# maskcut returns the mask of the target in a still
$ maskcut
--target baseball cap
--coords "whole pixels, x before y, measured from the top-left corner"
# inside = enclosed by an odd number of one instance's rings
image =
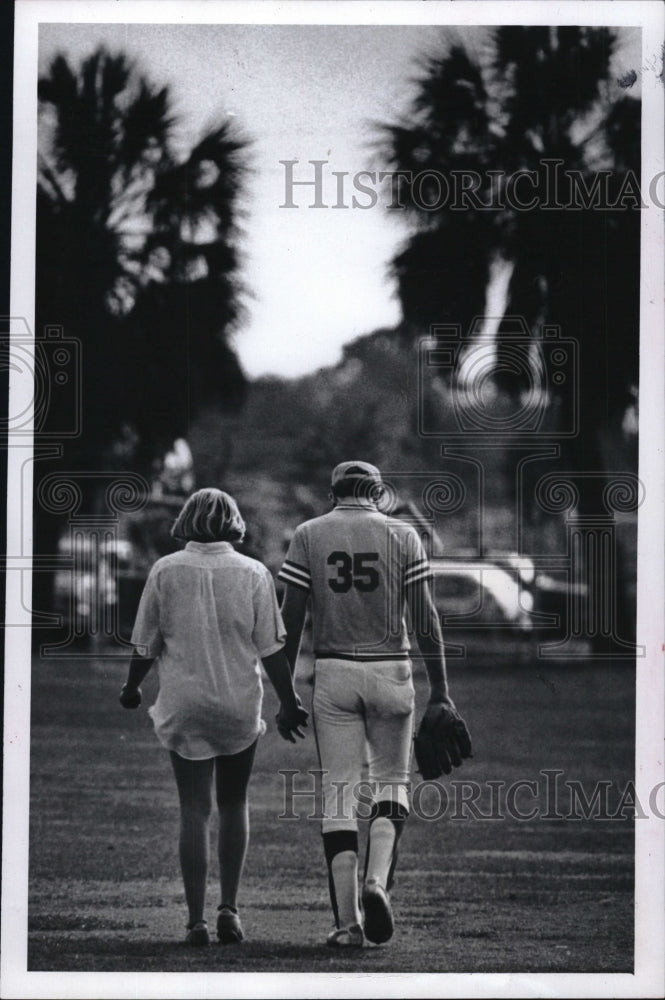
[[[379,469],[375,466],[369,463],[362,461],[347,461],[339,464],[333,469],[331,480],[331,485],[334,486],[342,480],[355,479],[360,481],[365,480],[370,480],[377,483],[381,482],[381,475]]]

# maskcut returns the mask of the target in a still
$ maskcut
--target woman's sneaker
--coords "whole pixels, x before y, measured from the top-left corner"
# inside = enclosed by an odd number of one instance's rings
[[[356,923],[343,928],[337,928],[330,933],[327,938],[326,943],[329,947],[336,948],[347,948],[345,947],[359,948],[363,947],[364,940],[362,927]]]
[[[227,904],[223,904],[218,907],[219,913],[217,921],[217,934],[219,941],[223,944],[233,944],[242,942],[244,935],[238,913],[236,909]]]
[[[368,879],[363,887],[362,896],[362,904],[364,915],[364,934],[370,942],[378,944],[386,942],[392,937],[394,930],[394,922],[388,893],[376,879]]]
[[[210,945],[210,939],[207,922],[203,920],[187,926],[186,944],[195,947],[204,947]]]

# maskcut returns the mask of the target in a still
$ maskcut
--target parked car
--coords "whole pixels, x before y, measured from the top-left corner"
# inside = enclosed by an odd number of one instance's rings
[[[510,565],[512,554],[508,554],[504,557],[482,558],[477,559],[433,558],[431,563],[434,576],[433,587],[434,598],[442,617],[442,626],[450,628],[506,627],[528,633],[532,630],[533,594],[519,568]]]
[[[442,626],[449,628],[483,628],[487,627],[516,629],[523,633],[529,633],[533,626],[531,613],[534,606],[533,588],[535,576],[534,564],[531,559],[512,552],[492,552],[482,557],[472,554],[444,557],[432,556],[430,560],[434,576],[433,594],[442,619]],[[443,544],[433,524],[411,500],[400,503],[392,512],[392,516],[406,520],[416,528],[431,552],[443,552]]]

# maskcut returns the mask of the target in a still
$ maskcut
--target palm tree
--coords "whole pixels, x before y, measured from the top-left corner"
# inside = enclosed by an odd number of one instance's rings
[[[229,119],[210,127],[193,148],[183,149],[168,88],[155,86],[124,56],[99,48],[75,69],[59,54],[39,81],[40,132],[37,201],[36,321],[38,334],[48,325],[62,326],[66,335],[81,340],[83,433],[67,444],[57,469],[107,469],[130,463],[143,472],[180,436],[186,437],[189,424],[201,405],[214,401],[224,409],[240,405],[246,380],[228,339],[242,315],[243,288],[239,276],[239,200],[246,175],[247,141]],[[57,525],[48,526],[46,513],[35,504],[36,551],[52,552]],[[55,398],[38,430],[56,435],[66,418]],[[44,462],[37,471],[51,471]]]
[[[148,417],[156,405],[166,437],[183,432],[195,407],[213,397],[226,404],[237,403],[244,381],[227,339],[241,313],[238,248],[238,200],[245,171],[243,156],[247,143],[228,120],[209,130],[187,155],[177,154],[177,135],[168,88],[154,88],[124,57],[99,49],[76,71],[59,55],[39,83],[41,130],[38,183],[37,327],[57,322],[83,342],[86,433],[81,446],[97,455],[124,423],[133,423],[147,455],[153,443],[154,422]],[[181,382],[188,371],[194,382],[189,391],[190,411],[175,406],[171,368],[178,363]],[[106,398],[113,399],[115,427],[107,420]],[[104,375],[101,406],[94,405],[101,399],[96,374]]]
[[[434,212],[423,205],[436,203],[435,180],[419,185],[418,198],[409,183],[402,186],[413,232],[391,264],[397,282],[407,336],[427,330],[432,323],[454,321],[466,329],[471,318],[482,311],[493,262],[500,258],[512,270],[506,311],[523,315],[529,321],[565,322],[567,335],[589,338],[588,308],[579,310],[580,294],[558,293],[574,277],[576,287],[591,280],[612,263],[607,241],[623,247],[622,264],[631,259],[634,280],[636,254],[626,253],[639,232],[639,211],[570,210],[570,187],[561,186],[562,208],[557,210],[547,189],[553,173],[542,165],[560,160],[563,181],[575,170],[590,189],[598,170],[612,170],[608,202],[614,199],[628,170],[639,176],[639,102],[630,97],[612,98],[608,74],[616,39],[609,30],[577,27],[508,27],[495,30],[490,50],[482,60],[455,44],[443,56],[425,59],[413,102],[402,122],[381,126],[381,146],[390,166],[411,176],[473,174],[479,179],[474,201],[501,209],[479,210],[468,196],[451,209],[452,199]],[[512,174],[534,171],[528,191],[538,207],[521,212],[504,192]],[[636,377],[636,309],[630,298],[631,333],[626,336],[626,309],[621,310],[623,335],[619,339],[630,381]],[[601,233],[594,252],[586,252]]]
[[[432,324],[451,321],[467,331],[473,317],[482,314],[491,282],[498,277],[507,284],[503,316],[521,315],[533,334],[546,322],[560,325],[563,335],[579,343],[578,378],[550,384],[549,421],[571,409],[573,389],[580,392],[579,435],[563,448],[562,465],[585,472],[604,469],[603,440],[609,421],[620,419],[637,386],[639,335],[639,205],[616,211],[596,206],[571,208],[571,174],[591,192],[599,177],[607,182],[607,205],[613,205],[629,172],[640,177],[640,105],[610,81],[610,65],[617,38],[610,30],[579,27],[502,27],[490,33],[487,50],[478,57],[458,43],[422,63],[413,102],[402,120],[380,127],[380,146],[392,168],[425,178],[417,190],[406,182],[403,193],[412,232],[391,265],[403,309],[403,335],[409,339],[426,333]],[[436,204],[436,174],[454,177],[454,170],[478,177],[473,202],[468,196],[461,211],[448,202],[435,211],[423,206]],[[508,393],[520,394],[529,375],[504,362],[513,326],[507,321],[498,325],[495,379]],[[511,177],[531,170],[528,192],[535,207],[522,211],[506,193]],[[589,478],[581,496],[580,513],[598,513],[600,480]],[[551,187],[552,169],[560,171],[559,208]]]

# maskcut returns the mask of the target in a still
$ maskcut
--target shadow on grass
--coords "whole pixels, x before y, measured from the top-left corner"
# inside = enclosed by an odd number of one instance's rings
[[[262,940],[245,941],[242,945],[224,946],[213,940],[209,948],[193,948],[178,940],[154,942],[122,939],[114,940],[98,936],[66,937],[54,936],[34,938],[28,949],[28,971],[125,971],[129,972],[209,970],[241,972],[306,970],[314,972],[355,971],[359,961],[372,967],[378,961],[382,962],[387,956],[387,948],[369,946],[362,949],[332,950],[323,943],[314,945],[308,944],[278,943]]]

